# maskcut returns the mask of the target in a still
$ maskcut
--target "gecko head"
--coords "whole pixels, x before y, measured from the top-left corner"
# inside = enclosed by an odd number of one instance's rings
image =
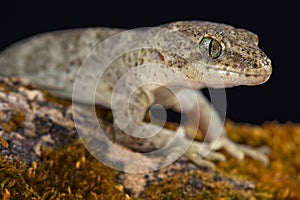
[[[216,23],[195,21],[193,22],[178,22],[170,24],[170,28],[184,34],[194,41],[197,45],[196,53],[192,59],[197,61],[195,65],[197,71],[202,73],[197,75],[200,77],[204,72],[207,76],[208,85],[218,87],[218,84],[223,84],[228,87],[238,85],[255,85],[265,83],[269,78],[272,71],[271,61],[266,55],[258,46],[258,39],[257,35],[249,31],[227,25]],[[219,77],[219,82],[217,79],[209,77]]]

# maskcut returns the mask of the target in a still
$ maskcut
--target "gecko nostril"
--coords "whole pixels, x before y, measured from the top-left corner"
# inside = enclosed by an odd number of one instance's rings
[[[257,63],[254,63],[253,66],[253,68],[258,68],[258,67]]]

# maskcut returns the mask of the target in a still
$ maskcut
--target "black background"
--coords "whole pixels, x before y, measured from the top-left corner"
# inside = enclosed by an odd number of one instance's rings
[[[226,23],[237,27],[241,27],[252,31],[258,34],[260,39],[260,46],[271,59],[273,63],[273,74],[267,83],[256,87],[249,87],[241,86],[227,90],[227,117],[235,121],[257,123],[274,120],[282,122],[291,121],[300,122],[299,92],[300,52],[299,37],[300,39],[298,5],[285,1],[274,1],[269,3],[250,1],[243,1],[232,3],[228,1],[213,1],[209,2],[199,1],[190,2],[186,1],[168,2],[142,1],[131,3],[127,1],[119,2],[105,1],[94,3],[82,1],[78,3],[73,2],[63,3],[29,2],[23,3],[11,1],[9,5],[0,3],[0,50],[4,49],[7,45],[38,33],[62,29],[84,27],[101,26],[131,28],[147,26],[153,26],[168,22],[180,20],[206,20]]]

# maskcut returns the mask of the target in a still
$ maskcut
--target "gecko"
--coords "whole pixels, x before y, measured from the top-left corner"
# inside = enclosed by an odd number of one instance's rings
[[[100,81],[97,73],[91,69],[79,74],[86,85],[79,89],[80,94],[73,97],[73,101],[88,104],[93,103],[87,95],[91,85],[97,83],[95,103],[113,109],[115,122],[119,128],[130,134],[118,134],[116,141],[134,150],[145,152],[161,148],[172,140],[173,131],[158,126],[160,125],[144,122],[145,115],[152,105],[157,104],[185,114],[192,122],[194,118],[201,120],[193,124],[194,128],[199,130],[207,136],[205,142],[193,141],[183,153],[186,157],[199,166],[214,167],[213,161],[226,159],[223,155],[216,151],[222,148],[239,160],[243,160],[246,155],[268,164],[268,157],[265,153],[242,144],[238,144],[229,139],[223,126],[222,121],[217,112],[200,90],[207,87],[217,88],[244,85],[258,85],[267,81],[272,73],[271,61],[267,56],[258,46],[258,36],[250,31],[219,23],[200,21],[180,21],[161,25],[156,29],[141,37],[138,36],[144,29],[131,30],[130,34],[122,36],[114,43],[107,43],[101,50],[101,56],[90,59],[97,69],[101,69],[103,73]],[[41,34],[12,45],[0,53],[0,74],[8,76],[14,75],[28,77],[31,83],[47,90],[55,96],[67,98],[72,98],[73,85],[78,71],[91,51],[101,42],[126,30],[116,28],[82,28],[84,29],[65,30]],[[133,50],[122,55],[112,62],[109,67],[102,66],[101,59],[112,56],[113,51],[117,45],[125,47],[136,42],[148,47]],[[173,141],[178,149],[192,140],[184,136],[186,131],[185,126],[180,126],[178,130],[182,136],[179,140]],[[206,148],[210,152],[205,156],[200,153],[200,148]],[[114,87],[119,84],[120,95],[114,95]],[[147,137],[147,133],[152,136],[158,130],[159,134],[155,137]],[[143,85],[152,81],[159,84]],[[123,82],[117,82],[126,75]],[[135,73],[125,74],[131,70]],[[171,88],[171,92],[165,88]]]

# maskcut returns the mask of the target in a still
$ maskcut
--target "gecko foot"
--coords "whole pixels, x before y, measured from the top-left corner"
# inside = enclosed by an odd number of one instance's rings
[[[226,159],[224,155],[220,153],[209,150],[211,149],[209,145],[205,143],[197,142],[199,141],[194,141],[185,152],[184,155],[194,163],[199,166],[202,167],[204,167],[213,170],[215,169],[215,164],[214,166],[213,162],[218,161],[225,161]],[[201,155],[200,150],[201,150],[204,152],[208,152],[205,156]]]
[[[240,160],[243,160],[245,156],[249,156],[254,159],[260,161],[266,165],[270,164],[269,163],[269,159],[267,155],[267,154],[269,151],[269,149],[267,148],[261,148],[255,149],[245,145],[238,144],[232,141],[228,138],[225,136],[223,136],[221,137],[210,145],[212,150],[217,150],[222,148],[226,150],[229,154],[235,157]]]

